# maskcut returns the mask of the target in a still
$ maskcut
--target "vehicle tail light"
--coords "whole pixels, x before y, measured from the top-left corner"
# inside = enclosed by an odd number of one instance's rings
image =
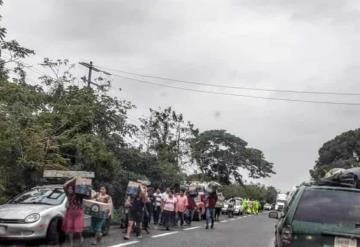
[[[293,234],[292,227],[290,225],[286,225],[282,230],[281,236],[281,240],[284,245],[287,246],[291,244],[293,239]]]

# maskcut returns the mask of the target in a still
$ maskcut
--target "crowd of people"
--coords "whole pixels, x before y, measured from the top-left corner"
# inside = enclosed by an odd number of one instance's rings
[[[225,199],[221,192],[215,187],[197,187],[196,189],[182,188],[175,190],[168,188],[164,189],[148,187],[143,185],[138,187],[135,193],[127,193],[124,207],[125,215],[124,222],[125,226],[124,239],[129,240],[133,233],[137,238],[142,238],[142,232],[149,234],[150,225],[156,226],[154,228],[170,231],[171,228],[178,227],[191,226],[195,215],[198,220],[206,220],[205,229],[214,228],[214,222],[220,220],[220,216]],[[76,234],[82,243],[83,239],[82,233],[84,229],[84,206],[83,202],[84,198],[75,193],[75,185],[76,177],[65,183],[64,188],[68,200],[66,206],[67,210],[63,222],[63,231],[67,234],[71,247],[74,245],[74,237]],[[105,185],[100,185],[97,193],[93,193],[89,199],[109,206],[109,210],[106,217],[98,217],[92,214],[91,221],[91,227],[95,235],[93,245],[99,244],[102,238],[103,228],[107,218],[111,218],[113,213],[112,199]],[[242,202],[243,212],[249,214],[258,214],[261,206],[259,202],[245,199]]]
[[[142,238],[142,230],[149,234],[149,225],[152,224],[162,227],[168,231],[173,227],[178,227],[191,226],[196,211],[197,209],[200,216],[205,215],[206,217],[206,229],[214,228],[215,216],[215,209],[217,204],[218,198],[216,191],[212,193],[203,193],[200,199],[204,207],[204,211],[200,210],[195,200],[198,194],[195,195],[184,189],[181,189],[177,192],[169,188],[162,191],[158,187],[157,189],[141,187],[143,188],[137,194],[128,196],[125,203],[126,217],[126,229],[124,239],[129,240],[131,236],[131,233],[135,233],[138,238]]]

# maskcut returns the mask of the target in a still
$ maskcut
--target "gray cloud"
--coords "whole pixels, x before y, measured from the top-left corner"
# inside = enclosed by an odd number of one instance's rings
[[[193,80],[243,86],[300,90],[348,91],[360,91],[358,80],[360,63],[359,40],[359,3],[355,0],[340,1],[314,0],[289,1],[285,0],[168,1],[164,0],[145,1],[105,0],[55,0],[8,0],[3,7],[3,22],[9,30],[9,36],[36,50],[38,55],[30,59],[30,63],[38,63],[43,56],[69,58],[75,62],[92,59],[97,65],[148,74],[155,74],[187,80]],[[215,96],[141,84],[129,80],[114,78],[111,94],[133,101],[139,108],[130,114],[135,117],[146,114],[149,107],[173,106],[202,130],[218,128],[226,129],[247,141],[250,146],[262,149],[269,160],[275,163],[277,175],[263,181],[283,189],[288,188],[309,178],[308,172],[317,158],[317,152],[323,143],[341,132],[358,127],[359,107],[353,107],[289,103],[224,96]],[[359,102],[359,97],[337,97],[302,95],[287,95],[182,85],[167,81],[162,83],[192,88],[252,95],[305,99]]]

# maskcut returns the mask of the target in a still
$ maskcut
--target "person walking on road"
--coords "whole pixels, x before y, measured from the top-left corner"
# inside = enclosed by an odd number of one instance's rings
[[[180,226],[183,227],[184,223],[184,216],[186,209],[188,203],[186,195],[185,194],[184,195],[185,191],[183,188],[180,192],[180,194],[175,198],[177,199],[176,208],[177,218],[179,222],[180,220]]]
[[[164,226],[169,232],[171,226],[175,220],[175,213],[176,205],[177,201],[173,194],[174,193],[170,190],[168,193],[168,195],[163,202],[163,222]]]
[[[260,204],[259,201],[255,200],[254,202],[254,206],[253,204],[254,208],[253,212],[254,210],[254,214],[258,215],[259,213]]]
[[[129,219],[127,231],[126,235],[124,237],[125,240],[129,240],[131,232],[135,229],[135,232],[138,238],[142,238],[141,231],[141,223],[143,219],[144,209],[144,208],[146,201],[146,193],[142,188],[135,197],[130,196],[127,198],[126,205],[129,209],[128,217]]]
[[[206,229],[209,229],[209,223],[211,223],[211,230],[214,226],[215,216],[215,209],[216,203],[218,198],[216,193],[211,193],[206,196],[205,204],[206,206]]]
[[[194,197],[192,196],[188,193],[187,198],[187,209],[186,213],[187,225],[190,226],[191,226],[194,215],[196,208],[196,203]]]
[[[248,213],[247,212],[247,210],[248,204],[247,199],[243,199],[242,204],[244,214]]]
[[[67,197],[66,210],[65,216],[63,222],[62,228],[63,232],[67,234],[70,244],[69,246],[72,247],[74,246],[74,234],[78,234],[80,241],[80,246],[84,240],[82,234],[84,227],[84,212],[82,204],[83,197],[79,196],[80,195],[75,194],[75,185],[76,177],[64,183],[64,190]]]
[[[160,225],[164,225],[164,219],[163,208],[164,202],[168,197],[169,191],[170,193],[170,188],[166,188],[166,189],[161,195],[161,201],[162,205],[161,208],[160,221]]]
[[[222,209],[224,205],[224,201],[225,199],[222,193],[220,191],[218,194],[218,199],[215,206],[215,220],[218,221],[220,220],[221,209]]]
[[[100,243],[102,238],[102,230],[105,223],[108,218],[111,218],[112,214],[113,206],[112,198],[111,197],[108,193],[108,189],[106,185],[101,185],[99,188],[99,192],[98,192],[91,198],[99,202],[103,203],[108,204],[109,210],[107,217],[109,217],[107,218],[102,217],[102,218],[92,216],[91,219],[91,224],[92,228],[95,233],[95,239],[92,243],[92,245],[96,245]]]
[[[152,204],[151,199],[150,197],[152,192],[150,191],[148,191],[146,195],[145,200],[144,212],[143,216],[142,229],[148,234],[150,234],[149,229],[148,231],[150,223],[151,219],[152,209]]]
[[[162,198],[160,189],[158,188],[154,194],[153,193],[154,201],[154,208],[153,217],[154,223],[156,226],[159,222],[159,220],[161,212],[161,206]]]

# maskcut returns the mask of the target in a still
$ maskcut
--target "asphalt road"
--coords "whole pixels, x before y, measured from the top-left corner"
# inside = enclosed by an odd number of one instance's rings
[[[115,247],[129,246],[134,247],[221,247],[273,247],[274,229],[275,221],[267,217],[267,213],[254,216],[233,217],[231,220],[224,215],[221,220],[215,224],[215,229],[206,230],[204,226],[204,222],[194,222],[193,227],[178,228],[174,228],[170,231],[166,231],[162,229],[156,229],[153,225],[149,235],[143,232],[143,238],[139,239],[134,236],[128,241],[123,240],[123,229],[116,227],[112,228],[109,235],[103,238],[102,243],[98,246]],[[91,238],[86,238],[85,242],[82,246],[91,246]],[[14,247],[24,246],[22,243],[6,245]],[[39,243],[32,243],[32,246],[38,246],[45,247],[46,245]],[[66,247],[66,243],[61,246]]]

